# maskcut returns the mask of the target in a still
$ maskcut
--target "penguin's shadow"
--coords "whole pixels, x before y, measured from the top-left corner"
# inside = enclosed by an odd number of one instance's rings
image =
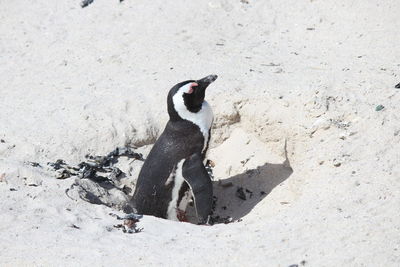
[[[213,216],[218,216],[222,218],[227,217],[232,217],[233,220],[237,220],[245,216],[277,186],[289,178],[293,171],[287,158],[282,164],[273,164],[267,163],[254,169],[248,170],[244,173],[233,176],[229,178],[213,182],[214,196],[216,200],[216,204]]]

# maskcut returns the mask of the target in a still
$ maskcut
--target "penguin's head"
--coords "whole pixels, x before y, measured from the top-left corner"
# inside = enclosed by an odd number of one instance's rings
[[[205,95],[205,91],[208,86],[217,79],[218,75],[210,75],[198,80],[190,80],[178,83],[170,90],[168,97],[168,111],[171,120],[180,119],[179,111],[187,111],[192,113],[196,113],[201,110],[204,101]]]

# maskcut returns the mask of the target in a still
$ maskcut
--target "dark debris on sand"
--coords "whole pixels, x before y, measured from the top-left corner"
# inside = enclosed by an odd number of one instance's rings
[[[93,3],[94,0],[83,0],[81,3],[81,7],[84,8],[88,6]],[[119,0],[120,3],[124,1],[125,0]]]
[[[213,196],[213,201],[211,213],[208,218],[206,224],[209,225],[219,224],[223,223],[226,224],[234,222],[233,218],[229,216],[223,217],[220,216],[216,214],[215,213],[216,208],[218,199],[216,196]],[[226,205],[225,208],[226,210]]]
[[[247,198],[250,198],[250,200],[253,196],[253,191],[250,190],[246,188],[241,187],[237,187],[237,189],[235,195],[239,198],[243,200],[247,200]],[[260,196],[267,194],[263,191],[261,191],[260,194]]]
[[[228,224],[234,222],[233,218],[229,216],[225,217],[221,217],[218,215],[213,216],[211,215],[208,220],[207,223],[209,225],[219,224],[223,223],[224,224]]]
[[[28,162],[30,161],[27,162],[25,163],[33,167],[42,167],[39,163],[35,162]]]
[[[81,3],[81,7],[83,8],[88,6],[93,3],[94,0],[83,0]]]
[[[244,191],[243,187],[238,187],[236,192],[236,196],[241,199],[244,200],[246,200],[247,199]]]
[[[138,228],[136,224],[136,223],[140,221],[140,219],[144,216],[134,213],[126,214],[125,216],[121,217],[116,214],[112,213],[108,214],[118,219],[119,220],[124,220],[124,222],[125,223],[121,224],[114,225],[114,228],[121,229],[125,233],[129,233],[129,234],[142,232],[144,228]]]
[[[48,165],[58,172],[57,179],[64,179],[68,178],[72,176],[76,176],[85,179],[89,179],[93,181],[98,183],[107,181],[111,181],[119,176],[124,173],[118,168],[114,166],[118,161],[119,157],[125,157],[132,158],[138,160],[144,161],[143,155],[140,153],[136,153],[132,148],[128,147],[117,147],[117,148],[105,156],[97,156],[87,155],[84,157],[88,160],[80,163],[76,166],[71,166],[67,164],[63,159],[59,159],[55,162],[49,162]],[[108,173],[107,177],[98,174],[100,173]]]

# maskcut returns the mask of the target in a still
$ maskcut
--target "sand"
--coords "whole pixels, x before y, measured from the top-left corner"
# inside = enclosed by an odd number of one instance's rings
[[[0,262],[0,266],[132,266],[139,263],[145,266],[304,266],[398,266],[400,262],[400,130],[398,110],[400,91],[394,86],[400,82],[400,22],[398,18],[399,1],[225,1],[123,1],[95,0],[89,7],[81,8],[78,1],[1,1],[0,11]],[[104,155],[119,146],[133,146],[146,155],[167,121],[166,96],[172,85],[184,80],[200,78],[215,73],[220,77],[207,91],[207,99],[214,111],[215,118],[208,158],[214,161],[215,193],[218,198],[216,211],[223,216],[233,216],[234,223],[200,226],[146,216],[137,224],[144,230],[136,234],[126,234],[112,226],[121,222],[108,213],[124,214],[116,206],[125,200],[110,193],[117,204],[108,206],[88,203],[75,194],[70,199],[64,192],[76,182],[75,178],[59,180],[47,166],[47,162],[63,159],[73,165],[81,162],[86,154]],[[124,182],[135,183],[142,162],[122,161],[121,166],[130,172]],[[237,187],[245,188],[246,201],[236,197]],[[33,167],[27,162],[37,162],[43,167]],[[376,112],[377,105],[385,108]]]

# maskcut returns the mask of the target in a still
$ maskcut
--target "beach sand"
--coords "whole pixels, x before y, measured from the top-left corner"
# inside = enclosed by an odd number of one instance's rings
[[[400,129],[398,108],[400,89],[394,88],[400,81],[400,38],[399,1],[294,1],[229,1],[225,0],[191,1],[96,0],[86,8],[81,8],[78,1],[46,1],[42,0],[2,1],[0,11],[0,266],[7,266],[175,266],[398,266],[400,262]],[[62,159],[74,166],[85,159],[85,155],[105,155],[117,147],[126,146],[136,147],[145,157],[167,122],[166,95],[175,83],[189,79],[196,79],[216,73],[220,78],[207,89],[206,99],[212,107],[215,115],[211,144],[207,158],[215,162],[214,183],[218,215],[233,217],[233,223],[201,226],[146,216],[137,224],[144,230],[136,234],[127,234],[112,226],[122,222],[108,214],[124,214],[119,208],[126,199],[115,191],[103,192],[109,206],[87,203],[76,194],[69,198],[65,191],[79,181],[78,177],[59,180],[46,163]],[[120,164],[128,174],[124,182],[133,185],[143,162],[124,160]],[[242,186],[247,200],[239,198],[236,192]],[[40,163],[36,168],[28,162]]]

